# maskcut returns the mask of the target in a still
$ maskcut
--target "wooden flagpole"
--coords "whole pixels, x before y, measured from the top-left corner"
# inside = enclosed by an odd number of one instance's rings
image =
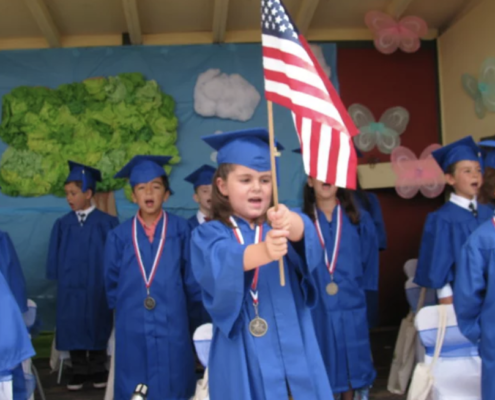
[[[275,154],[277,150],[275,144],[274,128],[273,113],[273,105],[271,101],[267,101],[268,113],[269,137],[270,154],[271,162],[271,169],[273,192],[273,199],[275,210],[277,210],[279,203],[278,194],[277,175],[275,157],[279,154]],[[279,261],[279,265],[280,283],[282,287],[285,286],[285,275],[283,257]]]

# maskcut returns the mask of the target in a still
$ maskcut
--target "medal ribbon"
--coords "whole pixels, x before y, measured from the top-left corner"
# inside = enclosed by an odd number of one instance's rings
[[[315,224],[316,228],[321,245],[324,251],[325,261],[328,270],[332,281],[333,281],[333,275],[335,270],[339,252],[342,232],[342,209],[339,203],[337,206],[337,228],[331,261],[329,260],[323,235],[319,221],[318,215],[318,211],[315,205],[315,208],[314,206]]]
[[[138,262],[143,279],[145,283],[148,296],[149,294],[149,289],[152,283],[155,276],[158,265],[161,258],[164,246],[168,222],[167,214],[163,211],[163,220],[162,229],[159,246],[155,257],[149,277],[146,276],[146,272],[143,263],[139,247],[137,233],[137,225],[138,221],[137,214],[134,218],[133,225],[133,243],[135,252]]]
[[[258,304],[258,292],[257,288],[259,276],[259,268],[256,268],[251,287],[250,293],[253,301],[253,305],[256,307]],[[240,244],[244,245],[245,243],[241,232],[234,218],[231,215],[230,220],[234,228],[233,230],[237,240]],[[254,244],[258,244],[262,240],[263,230],[262,225],[257,225],[255,232],[255,240]]]

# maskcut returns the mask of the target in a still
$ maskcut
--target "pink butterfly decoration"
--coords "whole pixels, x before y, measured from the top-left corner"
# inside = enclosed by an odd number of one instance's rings
[[[389,15],[379,11],[368,11],[365,17],[365,22],[368,27],[374,34],[374,43],[377,50],[385,54],[390,54],[394,52],[399,48],[403,51],[409,53],[417,51],[420,47],[420,38],[425,37],[428,32],[428,27],[425,21],[418,17],[412,16],[404,17],[398,21]]]
[[[431,155],[433,151],[442,147],[438,144],[431,144],[421,154],[419,160],[411,150],[405,147],[401,146],[394,149],[391,154],[391,161],[393,170],[397,176],[395,186],[397,194],[401,197],[407,199],[413,198],[419,191],[427,198],[432,198],[436,197],[442,193],[445,185],[444,173]]]

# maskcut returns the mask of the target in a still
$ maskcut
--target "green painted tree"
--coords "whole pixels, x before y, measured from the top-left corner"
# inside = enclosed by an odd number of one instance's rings
[[[174,113],[175,103],[172,97],[162,92],[155,80],[146,80],[141,73],[126,73],[114,77],[89,79],[82,82],[62,85],[55,90],[39,87],[18,87],[3,97],[2,120],[0,127],[0,138],[9,146],[3,154],[0,163],[0,184],[3,193],[12,196],[40,196],[50,194],[64,196],[63,185],[69,171],[67,161],[71,160],[101,169],[103,180],[98,186],[98,191],[112,191],[124,187],[126,181],[113,179],[113,175],[136,154],[173,156],[172,164],[180,161],[178,150],[176,146],[178,121]]]

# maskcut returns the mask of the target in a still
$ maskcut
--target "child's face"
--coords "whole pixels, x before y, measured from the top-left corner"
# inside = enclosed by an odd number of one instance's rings
[[[314,189],[316,199],[321,201],[328,200],[335,198],[338,188],[334,185],[327,184],[308,176],[308,185]]]
[[[154,215],[161,211],[162,207],[162,204],[168,200],[170,193],[165,187],[162,178],[158,177],[149,182],[135,185],[132,192],[132,199],[134,203],[137,203],[142,213],[150,215]]]
[[[271,171],[261,172],[237,164],[225,180],[218,178],[216,183],[220,192],[229,199],[230,204],[235,214],[251,222],[264,215],[267,211],[271,203],[272,189]]]
[[[482,184],[482,177],[481,168],[479,162],[465,160],[457,163],[453,175],[449,174],[446,174],[446,181],[453,187],[456,194],[465,198],[471,199],[478,195],[479,190]]]
[[[74,182],[70,182],[65,184],[64,188],[66,196],[66,199],[70,207],[73,211],[77,211],[84,210],[90,207],[91,201],[92,191],[88,190],[84,193]]]
[[[197,187],[194,196],[193,194],[193,199],[199,204],[201,211],[210,213],[211,211],[211,203],[212,185],[202,185]]]

